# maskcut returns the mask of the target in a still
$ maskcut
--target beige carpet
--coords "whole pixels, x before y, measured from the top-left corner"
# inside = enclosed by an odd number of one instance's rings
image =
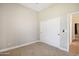
[[[66,52],[54,47],[47,45],[48,44],[37,42],[39,43],[36,43],[26,46],[19,48],[8,51],[2,53],[6,53],[7,54],[2,54],[4,57],[4,55],[9,56],[66,56],[70,55]]]

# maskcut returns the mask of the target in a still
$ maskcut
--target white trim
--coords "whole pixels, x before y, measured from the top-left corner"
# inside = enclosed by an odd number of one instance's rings
[[[39,41],[45,43],[49,45],[57,48],[64,51],[68,52],[68,50],[64,48],[59,47],[54,45],[49,42],[45,41],[41,40],[43,41]]]
[[[72,15],[75,14],[79,13],[79,11],[75,12],[73,12],[69,14],[69,19],[67,20],[71,20],[69,22],[70,26],[70,30],[69,28],[70,35],[69,44],[71,44],[72,40]]]
[[[79,11],[70,13],[72,16],[72,14],[76,14],[79,13]]]
[[[42,42],[55,47],[61,50],[66,51],[68,51],[66,49],[54,46],[55,45],[51,44],[48,42],[41,40],[43,41],[38,40],[36,41],[35,41],[27,43],[21,45],[8,48],[2,49],[1,48],[0,52],[4,52],[10,50],[18,48],[25,46],[38,42]]]
[[[22,44],[17,46],[7,48],[3,49],[0,50],[0,52],[8,51],[9,50],[22,47],[25,46],[38,42],[40,41],[38,40],[31,42]]]
[[[69,47],[72,42],[72,15],[75,14],[79,13],[79,11],[75,12],[73,12],[68,14],[68,20],[67,18],[69,25],[68,23],[69,27],[69,32],[68,35],[69,33],[68,44],[67,50],[69,51]]]
[[[69,50],[64,48],[59,47],[59,49],[64,51],[69,52]]]
[[[75,12],[74,12],[70,14],[70,44],[72,41],[72,15],[75,14],[79,13],[79,11]],[[75,38],[75,37],[74,36],[74,38]]]

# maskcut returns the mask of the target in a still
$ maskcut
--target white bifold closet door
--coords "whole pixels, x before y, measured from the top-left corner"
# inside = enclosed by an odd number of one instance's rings
[[[40,21],[40,40],[51,45],[52,45],[56,47],[60,47],[60,35],[59,37],[60,29],[60,17],[56,17],[58,18],[47,19],[49,20],[44,20]]]

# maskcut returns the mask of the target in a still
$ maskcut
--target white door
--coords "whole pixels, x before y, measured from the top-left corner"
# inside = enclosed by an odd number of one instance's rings
[[[59,47],[60,45],[60,38],[58,34],[60,33],[60,18],[58,17],[59,18],[50,19],[41,21],[40,24],[40,40],[51,45],[56,46],[54,47]]]

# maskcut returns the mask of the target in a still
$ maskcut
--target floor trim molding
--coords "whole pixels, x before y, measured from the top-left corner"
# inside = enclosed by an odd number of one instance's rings
[[[55,46],[49,43],[49,42],[39,40],[35,40],[37,41],[34,41],[27,43],[16,46],[3,49],[0,50],[0,52],[4,52],[10,50],[18,48],[25,46],[38,42],[42,42],[55,47]],[[67,52],[67,49],[62,48],[58,47],[55,48],[59,48],[59,49]]]
[[[27,43],[26,43],[16,46],[3,49],[0,50],[0,52],[4,52],[10,50],[17,48],[18,48],[28,45],[38,42],[40,41],[38,40],[34,41],[31,42]]]

